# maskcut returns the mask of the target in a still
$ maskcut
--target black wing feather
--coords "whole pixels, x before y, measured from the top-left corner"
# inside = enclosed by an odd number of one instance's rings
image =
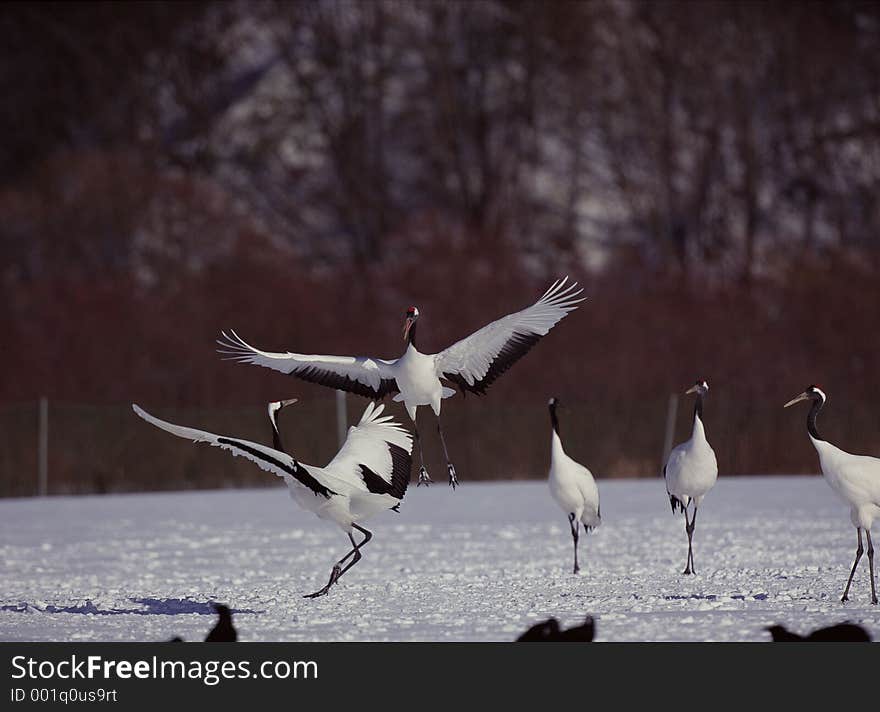
[[[392,469],[391,482],[387,481],[364,464],[360,464],[361,474],[369,492],[377,494],[389,494],[398,499],[402,500],[409,482],[411,467],[411,455],[404,449],[392,443],[387,443],[392,460]]]
[[[463,395],[467,390],[478,395],[485,395],[487,389],[495,380],[509,369],[513,364],[527,353],[542,337],[538,334],[515,332],[506,342],[491,364],[484,377],[469,385],[465,378],[457,373],[443,373],[443,377],[457,384],[462,390]]]
[[[293,467],[263,452],[257,450],[240,441],[224,437],[219,437],[217,442],[238,448],[252,455],[257,458],[261,459],[282,470],[296,479],[302,484],[314,492],[316,496],[323,496],[329,499],[330,496],[338,494],[322,484],[316,479],[304,468],[300,466],[295,461]]]
[[[289,375],[296,377],[308,382],[348,392],[371,399],[383,399],[386,395],[400,392],[395,379],[381,379],[378,390],[356,380],[316,366],[307,366],[307,367],[291,371]]]

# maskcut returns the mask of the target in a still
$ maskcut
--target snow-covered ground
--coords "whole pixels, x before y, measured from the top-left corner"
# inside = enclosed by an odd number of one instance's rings
[[[0,500],[0,640],[163,640],[175,635],[197,641],[213,624],[209,601],[225,602],[233,607],[240,638],[247,641],[404,640],[511,640],[532,623],[553,615],[569,626],[588,614],[596,616],[598,640],[767,640],[763,626],[781,622],[799,631],[848,619],[866,625],[875,639],[880,638],[880,608],[870,605],[867,557],[863,558],[848,605],[839,602],[857,542],[847,511],[820,477],[721,478],[698,515],[695,543],[696,577],[685,577],[686,540],[681,516],[672,517],[662,480],[600,481],[603,523],[595,534],[581,538],[581,574],[571,574],[571,540],[565,516],[554,506],[545,483],[467,483],[454,492],[444,485],[409,490],[399,515],[389,511],[368,525],[376,533],[362,560],[327,597],[312,600],[301,597],[323,586],[334,561],[347,551],[347,538],[337,529],[296,508],[284,489],[242,490],[136,495]]]

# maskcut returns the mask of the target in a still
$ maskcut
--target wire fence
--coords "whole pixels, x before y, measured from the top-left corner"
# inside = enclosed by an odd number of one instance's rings
[[[0,496],[17,496],[263,486],[275,484],[276,480],[244,459],[230,457],[229,453],[175,438],[147,424],[133,413],[130,405],[102,405],[48,401],[0,406]],[[595,402],[563,403],[560,413],[566,451],[600,477],[658,477],[670,446],[690,436],[691,403],[675,395],[637,400],[604,398]],[[545,403],[459,397],[444,404],[442,420],[451,455],[462,481],[544,478],[548,469],[550,428]],[[781,410],[776,403],[761,405],[716,393],[707,404],[706,420],[709,437],[717,453],[721,475],[818,472],[814,454],[807,442],[801,415]],[[357,422],[367,401],[328,393],[305,399],[281,412],[280,425],[287,449],[304,463],[326,464],[336,452],[344,425]],[[242,408],[167,408],[144,402],[146,410],[170,422],[269,444],[273,441],[265,406]],[[418,420],[427,465],[437,483],[445,482],[445,464],[433,414],[421,407]],[[858,441],[855,434],[876,432],[877,418],[867,410],[836,413],[832,434]],[[386,401],[389,411],[411,430],[411,425],[401,405]],[[867,452],[871,452],[870,437],[863,436]]]
[[[274,485],[274,479],[251,463],[214,448],[195,445],[155,429],[135,415],[129,405],[96,405],[48,401],[0,406],[0,496],[122,492]],[[502,404],[470,397],[450,405],[448,401],[441,417],[451,454],[461,477],[469,480],[538,478],[546,475],[549,459],[549,423],[545,408],[534,404]],[[366,402],[360,398],[331,395],[302,401],[282,412],[279,421],[287,449],[304,462],[322,465],[337,452],[340,428],[359,419]],[[143,404],[148,411],[171,422],[269,444],[273,441],[265,407],[237,408],[165,408]],[[656,474],[662,452],[665,402],[639,408],[643,420],[653,421],[650,435],[638,449],[654,456],[617,458],[611,476],[633,476]],[[579,442],[590,433],[600,436],[593,443],[592,461],[611,459],[601,451],[620,448],[609,434],[602,435],[602,422],[582,403],[564,411],[565,429],[570,435],[569,451],[588,455]],[[445,464],[433,414],[426,408],[419,410],[419,424],[427,465],[437,482],[445,481]],[[388,402],[389,410],[411,429],[402,406]],[[635,414],[627,413],[623,419],[632,420]]]

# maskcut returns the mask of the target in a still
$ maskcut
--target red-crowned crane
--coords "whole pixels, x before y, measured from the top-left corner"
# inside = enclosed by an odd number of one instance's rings
[[[321,518],[336,523],[347,535],[353,548],[334,565],[328,583],[323,588],[307,597],[312,598],[325,595],[338,580],[362,558],[361,549],[372,539],[372,533],[359,524],[388,509],[396,509],[402,500],[410,478],[412,443],[411,435],[389,416],[381,416],[384,405],[369,403],[358,424],[350,428],[345,443],[326,467],[311,466],[300,462],[286,452],[281,444],[276,418],[279,409],[293,400],[270,404],[269,410],[275,432],[275,447],[271,448],[257,443],[172,424],[152,416],[137,405],[132,405],[135,413],[154,426],[179,437],[216,446],[248,459],[263,469],[284,479],[291,496],[300,506]],[[355,541],[353,529],[364,535],[360,542]]]
[[[549,473],[549,488],[554,499],[568,518],[574,545],[574,562],[573,573],[579,573],[578,552],[579,528],[582,523],[587,533],[600,525],[601,521],[598,489],[592,474],[587,468],[570,458],[564,451],[559,430],[558,409],[558,398],[551,398],[548,404],[552,426],[551,445],[551,463]]]
[[[403,334],[407,347],[401,358],[391,360],[367,357],[335,356],[263,351],[248,344],[235,331],[223,332],[220,352],[237,361],[267,367],[311,382],[375,399],[396,393],[393,399],[403,403],[415,426],[417,407],[429,405],[437,417],[438,430],[446,459],[450,486],[459,484],[455,469],[450,460],[439,418],[442,400],[455,394],[455,390],[442,384],[441,380],[452,382],[463,391],[482,395],[491,384],[582,301],[577,283],[568,284],[566,278],[555,282],[536,303],[520,311],[496,320],[437,354],[424,354],[416,348],[416,335],[419,310],[413,305],[406,311]],[[431,482],[425,467],[420,438],[416,427],[415,433],[420,455],[419,485]]]
[[[851,522],[857,530],[857,548],[854,562],[841,601],[846,602],[857,566],[864,551],[862,537],[862,531],[866,533],[871,587],[871,604],[878,604],[873,561],[874,549],[871,534],[872,523],[880,514],[880,458],[850,454],[831,444],[819,434],[816,424],[817,416],[827,400],[825,393],[816,385],[810,385],[802,393],[785,404],[786,408],[804,400],[812,401],[807,417],[807,428],[810,439],[819,456],[820,466],[826,480],[834,491],[850,506]]]
[[[688,540],[688,558],[683,575],[695,574],[692,542],[697,511],[705,495],[716,483],[718,472],[716,456],[706,437],[704,425],[702,419],[704,398],[710,388],[705,380],[699,380],[685,392],[696,394],[692,435],[689,440],[676,446],[671,452],[664,469],[667,492],[669,496],[673,515],[678,507],[684,515],[686,532]],[[688,522],[688,509],[693,504],[693,518]]]

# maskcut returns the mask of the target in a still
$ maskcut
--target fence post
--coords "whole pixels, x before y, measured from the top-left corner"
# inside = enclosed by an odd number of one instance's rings
[[[677,417],[678,403],[679,399],[677,393],[672,393],[669,397],[668,402],[665,431],[663,457],[661,463],[661,471],[665,465],[671,452],[675,430],[675,426]]]
[[[48,400],[44,395],[39,402],[38,427],[38,496],[46,496],[48,491]]]
[[[337,389],[336,394],[336,405],[337,427],[338,441],[340,448],[347,437],[348,424],[346,392]]]

